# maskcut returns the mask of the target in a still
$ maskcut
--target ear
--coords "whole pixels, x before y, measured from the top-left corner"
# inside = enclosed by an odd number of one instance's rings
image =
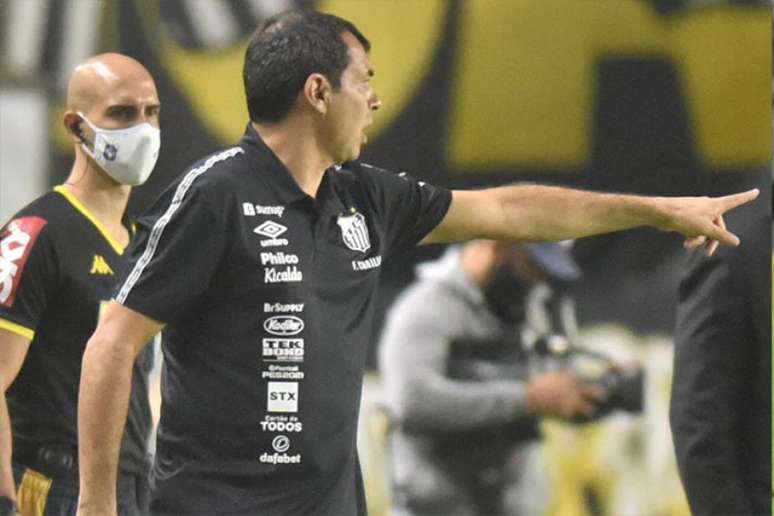
[[[303,94],[305,101],[316,111],[321,114],[327,114],[332,88],[330,83],[326,77],[318,73],[314,73],[309,75],[304,85]]]
[[[73,111],[68,111],[64,113],[63,122],[65,129],[72,141],[76,143],[83,143],[84,141],[83,131],[81,127],[83,122],[80,116]]]

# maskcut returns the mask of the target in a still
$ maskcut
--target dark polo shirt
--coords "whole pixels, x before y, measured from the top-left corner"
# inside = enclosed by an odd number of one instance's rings
[[[153,508],[156,514],[350,515],[366,513],[356,448],[356,429],[366,351],[370,341],[378,278],[382,263],[396,252],[416,244],[443,219],[451,201],[451,192],[361,163],[351,163],[326,171],[315,199],[305,194],[250,125],[239,145],[209,156],[184,173],[142,218],[126,278],[116,297],[123,305],[167,324],[164,335],[163,407],[158,437]]]
[[[73,492],[78,490],[77,463],[67,471],[55,471],[37,459],[42,447],[55,447],[77,462],[77,406],[83,353],[87,342],[96,327],[103,307],[110,299],[125,263],[124,249],[108,233],[94,215],[65,188],[58,186],[21,209],[0,231],[0,327],[31,340],[28,351],[18,375],[6,393],[12,423],[13,462],[19,466],[34,469],[47,476],[56,475],[55,484]],[[145,473],[146,451],[151,425],[151,415],[148,397],[148,376],[153,360],[153,348],[149,347],[137,357],[132,377],[132,395],[121,449],[120,468],[125,473]]]

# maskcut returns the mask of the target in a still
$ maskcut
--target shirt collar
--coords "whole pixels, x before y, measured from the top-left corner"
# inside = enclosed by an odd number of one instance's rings
[[[257,170],[261,177],[278,197],[280,202],[287,204],[303,199],[309,199],[308,195],[303,191],[277,156],[261,138],[251,123],[248,122],[245,133],[240,141],[240,145],[248,154],[252,162],[259,164]]]

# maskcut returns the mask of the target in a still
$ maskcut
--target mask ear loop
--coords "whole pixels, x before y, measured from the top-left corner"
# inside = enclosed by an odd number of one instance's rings
[[[65,180],[64,185],[76,185],[81,182],[85,178],[89,168],[89,161],[87,157],[83,170],[79,177],[74,181]],[[78,137],[82,145],[88,145],[88,142],[85,140],[82,129],[78,125],[71,128]],[[82,116],[79,112],[78,114]]]

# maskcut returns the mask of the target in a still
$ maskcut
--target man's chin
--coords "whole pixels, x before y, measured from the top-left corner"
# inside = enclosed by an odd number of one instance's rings
[[[359,145],[357,148],[353,149],[349,152],[347,157],[348,158],[343,161],[346,162],[353,161],[358,159],[361,153],[361,148]]]

